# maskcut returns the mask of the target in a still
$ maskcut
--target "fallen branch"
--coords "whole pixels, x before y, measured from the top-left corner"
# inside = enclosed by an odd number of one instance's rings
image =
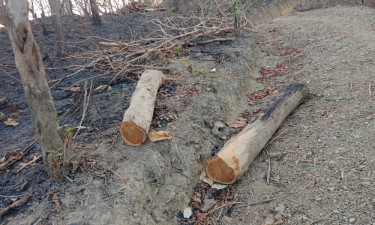
[[[276,199],[267,199],[265,200],[261,200],[249,203],[247,202],[235,202],[227,203],[211,210],[206,214],[206,216],[210,214],[211,214],[219,209],[229,206],[233,205],[237,205],[237,208],[242,207],[253,206],[259,204],[268,203]]]
[[[27,154],[28,154],[31,149],[35,146],[36,142],[36,140],[34,140],[29,146],[24,149],[22,155],[20,156],[15,160],[9,163],[6,159],[8,157],[4,157],[4,164],[3,162],[0,166],[0,172],[5,170],[7,169],[15,163],[20,160]]]
[[[83,70],[87,69],[101,71],[102,75],[96,75],[90,78],[101,76],[112,75],[113,79],[107,84],[109,85],[120,76],[123,76],[130,72],[137,73],[142,66],[146,67],[160,67],[165,65],[169,58],[181,55],[184,47],[193,46],[199,44],[206,44],[214,42],[225,42],[235,40],[234,34],[236,30],[241,29],[254,31],[252,24],[246,17],[246,13],[242,12],[245,8],[237,6],[238,16],[241,17],[240,21],[233,16],[232,10],[223,10],[224,7],[231,8],[232,3],[228,1],[221,1],[216,4],[217,8],[209,12],[191,13],[187,15],[170,17],[166,17],[162,19],[154,19],[144,24],[150,29],[155,30],[147,36],[134,40],[116,41],[95,36],[89,36],[88,39],[93,40],[99,45],[99,49],[92,51],[84,51],[80,54],[72,55],[65,59],[82,62],[82,65],[71,65],[70,67],[74,72],[56,80],[49,81],[49,83],[54,83],[51,88],[55,86],[63,80],[79,74]],[[133,9],[142,10],[147,10],[142,3],[136,3],[128,6]],[[238,21],[234,27],[234,20]]]
[[[16,208],[21,206],[27,202],[30,198],[31,196],[29,194],[24,197],[12,203],[9,207],[1,209],[0,210],[0,217],[1,217],[9,211]]]
[[[43,156],[40,155],[38,156],[34,156],[33,160],[29,161],[31,162],[23,163],[19,169],[18,168],[17,173],[21,171],[23,169],[33,164]]]
[[[206,173],[208,177],[215,181],[226,184],[232,184],[246,171],[252,162],[267,143],[274,133],[279,127],[287,116],[307,97],[309,92],[307,87],[303,84],[288,85],[281,96],[256,120],[245,127],[242,132],[227,142],[217,156],[209,161],[206,165]]]

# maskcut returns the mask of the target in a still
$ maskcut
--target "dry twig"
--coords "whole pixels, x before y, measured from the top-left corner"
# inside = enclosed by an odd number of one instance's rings
[[[183,47],[201,44],[216,42],[234,41],[234,22],[236,19],[236,29],[241,29],[254,31],[253,26],[244,11],[247,8],[243,6],[236,8],[236,16],[233,16],[233,9],[232,2],[228,1],[216,1],[216,8],[205,11],[203,8],[200,12],[181,16],[167,17],[163,19],[154,19],[145,24],[153,26],[156,30],[145,37],[134,40],[116,41],[95,36],[90,36],[89,39],[96,41],[100,49],[92,51],[84,51],[80,54],[73,55],[67,58],[80,61],[82,65],[71,65],[65,68],[75,70],[73,73],[58,79],[50,81],[55,86],[65,79],[69,78],[78,74],[86,69],[102,71],[101,75],[96,75],[90,78],[109,75],[113,75],[112,80],[107,84],[109,85],[120,76],[125,75],[130,72],[136,72],[144,68],[163,66],[168,57],[179,56],[183,50]]]
[[[23,169],[33,164],[42,157],[40,154],[39,156],[34,156],[32,161],[31,159],[31,161],[26,163],[22,163],[21,167],[17,170],[17,173],[21,171]]]
[[[29,194],[24,197],[14,202],[9,206],[6,208],[0,209],[0,217],[1,217],[9,211],[23,205],[24,204],[29,200],[31,196]]]

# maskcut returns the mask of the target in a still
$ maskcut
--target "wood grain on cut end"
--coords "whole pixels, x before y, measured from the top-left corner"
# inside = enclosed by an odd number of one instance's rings
[[[231,184],[235,182],[236,180],[236,176],[235,176],[233,168],[229,167],[225,161],[219,157],[215,157],[206,164],[206,172],[208,176],[208,177],[217,182],[219,182],[225,184]]]
[[[121,124],[120,131],[121,135],[126,144],[133,146],[138,146],[143,145],[141,144],[145,142],[147,136],[145,132],[142,128],[131,122],[124,122]]]

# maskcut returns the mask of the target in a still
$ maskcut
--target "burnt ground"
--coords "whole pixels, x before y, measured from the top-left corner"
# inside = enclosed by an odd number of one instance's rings
[[[0,174],[0,195],[14,196],[30,193],[32,197],[25,205],[9,212],[0,221],[4,224],[172,224],[177,222],[184,224],[323,224],[371,224],[374,220],[373,159],[373,146],[374,117],[373,113],[374,29],[374,9],[363,7],[336,7],[327,9],[303,10],[257,25],[258,33],[246,35],[229,44],[213,44],[186,49],[184,55],[188,60],[178,57],[172,59],[170,78],[159,91],[152,129],[173,131],[175,135],[172,141],[146,144],[136,149],[125,146],[121,143],[117,130],[137,80],[137,74],[128,74],[111,85],[112,89],[94,92],[83,125],[87,127],[77,137],[75,148],[83,163],[77,171],[67,174],[73,181],[56,182],[44,172],[41,160],[32,166],[17,172],[21,162],[29,161],[40,152],[37,145],[11,167]],[[217,153],[225,142],[240,129],[228,128],[227,123],[242,120],[249,121],[262,109],[287,85],[296,82],[307,83],[311,92],[310,99],[290,115],[269,144],[238,182],[219,190],[199,179],[205,162]],[[1,125],[1,157],[17,149],[23,149],[32,143],[33,133],[21,85],[1,71],[0,111],[21,124],[14,127]],[[69,42],[82,42],[90,34],[117,39],[126,39],[135,33],[146,35],[150,31],[139,26],[149,18],[144,14],[132,14],[124,16],[106,16],[104,26],[99,29],[91,26],[88,18],[67,19]],[[82,91],[73,91],[72,85],[83,88],[83,80],[96,74],[94,70],[88,70],[71,79],[65,80],[56,87],[51,89],[62,124],[78,125],[82,115]],[[54,58],[54,34],[43,35],[40,22],[32,25],[47,68],[63,66],[69,63]],[[6,33],[3,29],[0,34],[2,43],[0,51],[2,68],[15,77],[19,77],[13,68],[12,53]],[[55,69],[46,71],[50,80],[66,75],[69,71]],[[94,88],[109,81],[110,76],[93,80]],[[6,207],[17,198],[0,198],[0,207]],[[186,207],[192,208],[193,216],[187,219],[182,216]],[[83,48],[95,48],[95,44],[88,41],[80,44]],[[194,65],[193,75],[185,70],[190,62]],[[46,18],[47,29],[52,30]],[[71,46],[71,52],[79,51]],[[215,67],[217,72],[208,72]]]
[[[186,203],[194,181],[191,177],[197,177],[202,169],[204,160],[216,154],[225,141],[235,132],[225,127],[226,134],[211,135],[210,129],[214,127],[214,122],[229,119],[239,106],[231,106],[244,99],[235,100],[230,104],[225,103],[233,98],[241,86],[251,89],[255,84],[255,80],[246,78],[249,74],[241,73],[242,68],[249,68],[251,53],[250,44],[247,48],[245,54],[241,53],[247,45],[246,41],[240,39],[232,43],[213,43],[184,49],[181,56],[173,56],[169,59],[171,71],[166,82],[160,87],[151,128],[155,130],[169,130],[175,133],[174,141],[157,144],[148,143],[136,149],[124,146],[118,135],[118,129],[140,74],[123,74],[111,84],[111,90],[93,91],[100,85],[107,84],[114,76],[100,77],[100,71],[89,68],[72,77],[54,85],[56,80],[72,73],[66,66],[80,63],[71,59],[64,60],[55,57],[55,36],[49,17],[32,22],[33,33],[40,48],[61,125],[77,126],[82,118],[85,87],[91,95],[87,113],[82,125],[86,127],[77,137],[74,145],[80,165],[78,170],[65,174],[73,183],[66,180],[57,184],[43,169],[42,160],[18,172],[21,165],[41,153],[38,144],[30,147],[34,135],[19,76],[15,68],[11,46],[5,30],[1,30],[1,69],[0,109],[4,116],[0,125],[1,156],[13,161],[13,165],[0,173],[0,207],[5,208],[22,195],[30,194],[31,198],[26,204],[4,215],[0,220],[2,224],[52,224],[98,223],[119,223],[124,220],[128,223],[165,222],[177,217],[178,211]],[[89,37],[94,36],[117,40],[127,40],[146,36],[156,29],[146,22],[153,18],[166,16],[161,13],[139,13],[129,12],[124,15],[108,15],[103,18],[103,26],[93,28],[89,18],[78,17],[74,18],[68,17],[64,18],[69,53],[82,52],[82,49],[93,50],[97,49],[97,42]],[[117,215],[104,216],[99,213],[105,207]],[[11,118],[17,122],[18,126],[7,126],[3,122]],[[113,204],[112,200],[120,200],[117,210]],[[188,65],[193,65],[193,73],[187,71]],[[196,152],[192,153],[180,150],[185,148]],[[157,205],[154,209],[149,209],[148,205]],[[232,79],[230,87],[224,84]],[[164,202],[170,203],[166,207],[160,204]],[[95,206],[94,202],[104,203]],[[83,84],[89,79],[87,86]],[[15,156],[9,159],[9,155]]]

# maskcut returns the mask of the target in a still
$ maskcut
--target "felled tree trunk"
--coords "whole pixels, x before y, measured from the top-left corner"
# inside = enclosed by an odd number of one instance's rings
[[[156,98],[158,89],[164,80],[166,78],[162,72],[155,70],[146,70],[142,75],[132,96],[130,102],[129,108],[125,111],[122,124],[121,123],[120,131],[122,138],[126,144],[133,146],[138,146],[142,145],[145,141],[148,134],[153,115]]]
[[[15,59],[16,66],[20,74],[32,121],[34,126],[37,139],[40,146],[45,166],[47,170],[54,168],[49,163],[49,156],[53,157],[51,152],[55,151],[59,149],[63,149],[63,144],[57,132],[58,126],[58,120],[56,111],[47,81],[45,72],[39,48],[33,36],[27,16],[28,12],[27,1],[23,0],[13,0],[8,2],[7,7],[7,12],[3,15],[0,8],[0,23],[6,27],[11,41]],[[56,171],[55,177],[59,175],[59,171]]]
[[[303,84],[288,85],[281,96],[273,102],[273,103],[264,113],[260,118],[246,126],[242,132],[227,142],[217,156],[206,163],[206,173],[214,181],[226,184],[232,184],[247,170],[249,166],[266,144],[288,115],[307,97],[309,92],[307,87]]]

